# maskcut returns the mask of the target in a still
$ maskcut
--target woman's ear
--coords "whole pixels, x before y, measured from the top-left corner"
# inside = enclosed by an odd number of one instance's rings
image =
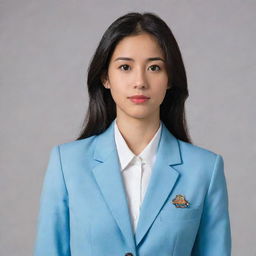
[[[169,84],[168,83],[167,88],[166,90],[171,89],[171,84]]]
[[[103,85],[103,86],[107,89],[111,88],[109,86],[109,82],[107,77],[103,77],[102,75],[101,80],[101,81]]]
[[[106,80],[103,85],[105,85],[103,86],[107,89],[111,88],[109,86],[108,80]]]

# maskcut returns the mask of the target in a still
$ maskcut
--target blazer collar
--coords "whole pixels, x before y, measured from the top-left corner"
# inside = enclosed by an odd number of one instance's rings
[[[127,198],[120,170],[120,165],[114,137],[114,120],[107,129],[102,133],[96,136],[95,141],[95,148],[93,157],[98,163],[92,170],[104,198],[110,209],[112,214],[125,238],[130,246],[136,246],[140,243],[157,216],[176,182],[180,173],[171,166],[182,164],[179,142],[163,123],[160,140],[155,162],[152,171],[151,176],[144,199],[142,203],[138,222],[135,234],[135,237],[133,234]]]
[[[135,155],[130,149],[127,144],[118,127],[115,118],[114,123],[114,128],[115,140],[118,153],[121,166],[121,171],[123,171],[135,156]],[[155,155],[157,151],[158,145],[160,138],[162,125],[162,121],[160,121],[160,125],[158,129],[154,135],[146,146],[138,156],[139,157],[143,160],[143,162],[151,166],[152,166],[154,161]]]
[[[167,163],[168,161],[170,165],[180,164],[181,162],[181,158],[179,145],[178,141],[174,135],[170,132],[164,124],[165,123],[161,122],[162,124],[161,135],[159,143],[159,149],[163,150],[164,154],[164,159],[165,157]],[[111,153],[113,153],[113,151],[117,151],[115,140],[114,131],[114,120],[113,120],[107,129],[102,133],[98,135],[97,135],[96,139],[94,155],[94,159],[96,160],[103,161],[108,158]]]

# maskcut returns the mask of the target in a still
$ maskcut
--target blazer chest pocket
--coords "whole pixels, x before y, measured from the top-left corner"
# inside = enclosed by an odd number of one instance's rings
[[[165,205],[165,207],[161,210],[160,215],[160,221],[163,222],[170,222],[175,221],[173,222],[182,221],[189,221],[199,219],[201,218],[202,209],[200,206],[196,206],[185,208],[177,208],[172,204],[170,202],[170,205]]]

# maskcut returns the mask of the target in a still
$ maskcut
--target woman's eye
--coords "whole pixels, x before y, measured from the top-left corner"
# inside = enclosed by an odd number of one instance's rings
[[[122,64],[119,68],[122,70],[127,71],[129,69],[129,65],[125,64],[123,66]]]
[[[159,71],[160,69],[161,68],[157,65],[153,65],[148,68],[151,69],[153,71]]]
[[[120,69],[124,71],[127,71],[131,69],[132,68],[128,65],[126,64],[122,64],[124,65],[119,66],[119,70]],[[157,65],[152,65],[148,68],[152,70],[150,71],[160,71],[160,67]]]

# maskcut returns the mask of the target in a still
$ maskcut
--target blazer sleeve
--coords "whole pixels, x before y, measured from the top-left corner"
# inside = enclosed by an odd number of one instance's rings
[[[37,221],[37,231],[34,250],[34,256],[70,256],[70,245],[69,241],[70,237],[69,226],[69,218],[68,195],[62,170],[59,145],[52,148],[48,165],[45,175],[41,194],[39,215]]]
[[[231,256],[231,232],[229,215],[228,202],[228,195],[225,177],[224,172],[224,164],[223,157],[217,154],[208,191],[205,199],[203,212],[198,232],[193,248],[191,256],[213,256],[217,255],[226,256]]]

